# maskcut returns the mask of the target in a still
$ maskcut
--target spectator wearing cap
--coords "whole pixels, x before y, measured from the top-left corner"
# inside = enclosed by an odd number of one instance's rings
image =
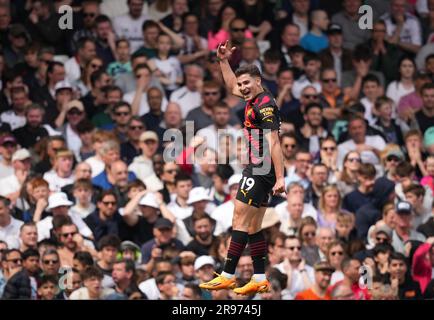
[[[19,63],[24,62],[24,49],[29,43],[31,39],[29,34],[26,28],[21,24],[14,24],[10,25],[8,35],[9,44],[4,48],[4,57],[6,65],[10,68]]]
[[[14,174],[14,168],[12,164],[12,158],[13,154],[17,151],[17,143],[16,139],[14,135],[8,134],[4,134],[0,136],[0,154],[1,158],[0,163],[0,179],[1,179]]]
[[[300,45],[306,50],[308,51],[317,53],[329,46],[328,38],[324,33],[328,28],[330,20],[329,20],[327,12],[323,10],[315,10],[311,12],[310,17],[311,27],[310,31],[303,36],[300,41]]]
[[[343,31],[340,25],[335,23],[331,23],[328,27],[326,33],[328,37],[329,47],[319,52],[323,69],[334,69],[336,73],[336,84],[339,85],[341,84],[342,72],[352,69],[351,57],[352,53],[349,49],[343,47]]]
[[[360,29],[358,24],[359,18],[359,14],[358,10],[362,4],[362,0],[344,0],[343,5],[343,10],[337,13],[332,16],[332,22],[338,24],[342,27],[344,43],[343,47],[350,50],[354,49],[356,45],[362,43],[366,41],[370,38],[370,34],[364,30]]]
[[[11,214],[9,206],[10,206],[10,201],[6,198],[0,195],[0,240],[6,242],[9,249],[19,249],[20,245],[19,240],[18,242],[20,232],[20,228],[23,224],[23,222],[14,218]]]
[[[143,190],[136,193],[130,200],[125,207],[120,209],[119,211],[127,227],[122,227],[120,231],[121,238],[130,240],[139,245],[142,245],[153,238],[153,228],[155,223],[160,217],[164,217],[168,219],[172,222],[174,222],[175,218],[167,208],[160,193],[152,193],[147,190]]]
[[[145,131],[140,135],[139,142],[139,146],[142,152],[140,156],[135,157],[132,162],[128,167],[129,171],[133,172],[139,179],[143,181],[153,173],[153,167],[152,158],[156,153],[158,149],[159,141],[157,134],[153,131]]]
[[[66,194],[62,192],[58,192],[56,193],[52,193],[48,198],[48,203],[45,209],[47,212],[51,212],[52,215],[48,216],[41,220],[41,217],[34,217],[34,221],[36,222],[38,230],[38,242],[42,240],[51,238],[51,232],[53,228],[53,221],[56,216],[59,221],[59,217],[69,217],[75,225],[80,233],[85,237],[92,238],[92,231],[86,224],[80,216],[80,215],[69,210],[73,203],[69,201]]]
[[[223,230],[226,231],[232,226],[231,224],[233,216],[234,204],[238,187],[239,182],[242,178],[242,174],[233,174],[229,179],[227,184],[229,191],[230,200],[225,202],[212,211],[210,215],[214,219],[221,224]]]
[[[2,112],[0,115],[0,121],[4,122],[9,124],[12,130],[22,127],[26,124],[26,119],[25,114],[27,106],[31,103],[28,96],[28,90],[27,86],[19,86],[11,89],[11,105],[12,109],[7,111]]]
[[[300,292],[296,295],[295,300],[331,300],[330,292],[327,290],[330,284],[331,276],[335,269],[327,262],[322,261],[317,263],[314,265],[315,275],[315,281],[312,287],[304,291]]]
[[[399,300],[417,300],[422,299],[422,296],[420,287],[419,282],[415,281],[409,276],[408,271],[409,268],[407,264],[407,260],[403,253],[398,252],[390,253],[389,260],[389,266],[390,280],[392,288],[398,292]]]
[[[2,298],[6,300],[26,299],[27,300],[36,300],[37,298],[36,291],[37,293],[37,285],[38,275],[40,270],[39,265],[39,260],[40,256],[38,251],[34,249],[29,249],[22,253],[22,261],[23,268],[19,271],[14,274],[8,281],[4,289]]]
[[[201,283],[209,281],[213,278],[215,269],[215,261],[211,256],[207,255],[203,255],[198,257],[197,257],[194,263],[194,270],[196,275],[196,279],[197,277],[200,283]],[[210,301],[208,293],[203,290],[202,291],[202,298]]]
[[[13,134],[16,138],[19,144],[24,148],[32,148],[38,141],[44,137],[48,136],[48,131],[44,128],[43,124],[43,120],[45,112],[44,108],[37,104],[30,104],[26,109],[25,113],[26,119],[26,123],[24,126],[14,130]]]
[[[389,143],[390,148],[385,148],[387,149],[383,150],[382,163],[384,170],[384,176],[388,179],[392,181],[396,180],[395,179],[396,169],[398,165],[401,161],[405,160],[405,157],[403,153],[400,149],[398,145],[390,144]]]
[[[393,232],[392,240],[392,244],[396,252],[400,253],[404,253],[404,245],[406,241],[411,240],[425,241],[426,237],[422,234],[414,230],[412,226],[413,218],[413,209],[410,203],[405,201],[399,201],[396,206],[396,226]]]
[[[11,159],[12,165],[14,169],[14,173],[4,178],[0,179],[0,185],[2,186],[0,189],[0,195],[8,198],[14,203],[18,199],[19,195],[22,185],[26,179],[30,172],[31,166],[31,156],[30,152],[26,149],[22,148],[14,152]]]
[[[66,149],[61,149],[56,152],[55,160],[53,165],[53,169],[45,173],[43,177],[49,184],[49,188],[51,192],[60,192],[63,187],[70,184],[74,183],[75,179],[73,173],[73,169],[74,155],[70,150]]]
[[[176,250],[183,250],[184,246],[181,242],[174,237],[173,230],[174,225],[171,221],[165,218],[159,218],[154,224],[153,229],[153,233],[154,237],[150,240],[143,244],[141,248],[142,258],[142,263],[146,270],[150,271],[154,266],[157,259],[162,257],[164,249],[172,248]]]
[[[422,94],[423,107],[419,111],[415,113],[415,117],[419,127],[419,128],[423,135],[427,129],[433,125],[434,121],[434,83],[428,83],[424,85],[421,90]]]

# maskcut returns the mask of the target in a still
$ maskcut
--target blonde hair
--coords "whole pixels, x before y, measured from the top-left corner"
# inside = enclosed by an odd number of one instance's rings
[[[325,186],[322,190],[321,195],[319,200],[318,207],[321,212],[323,212],[325,208],[325,195],[327,192],[334,191],[338,194],[339,201],[338,202],[338,208],[342,207],[341,206],[342,198],[338,188],[335,184]]]
[[[383,167],[385,167],[386,161],[387,156],[389,152],[394,151],[399,151],[400,153],[400,149],[399,145],[395,144],[387,144],[385,148],[380,152],[380,160]]]

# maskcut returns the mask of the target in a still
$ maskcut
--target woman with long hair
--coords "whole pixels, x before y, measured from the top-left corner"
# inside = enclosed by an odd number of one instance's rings
[[[321,227],[332,227],[334,230],[337,220],[337,215],[339,214],[341,206],[341,196],[338,187],[335,185],[328,185],[322,189],[321,195],[319,200],[318,211],[318,225]]]
[[[72,86],[77,87],[81,97],[84,97],[91,90],[92,90],[91,82],[90,78],[91,78],[92,73],[104,67],[104,64],[102,59],[98,57],[94,57],[87,63],[83,71],[79,80]]]
[[[416,66],[414,60],[411,58],[406,56],[401,59],[399,65],[399,75],[398,80],[394,81],[389,84],[387,88],[386,95],[395,102],[395,105],[397,105],[402,97],[414,91],[415,90],[414,81],[415,76],[416,72]]]
[[[333,285],[344,278],[344,275],[342,271],[341,266],[342,262],[346,256],[345,247],[344,243],[338,240],[335,240],[330,243],[328,247],[327,256],[327,260],[330,264],[331,266],[335,268],[335,270],[333,274],[332,275],[330,285]]]
[[[346,154],[344,158],[342,171],[339,173],[339,177],[337,185],[342,197],[351,192],[357,187],[357,172],[360,168],[361,160],[360,154],[356,151],[351,151]]]
[[[327,166],[330,172],[329,177],[329,182],[335,182],[339,176],[337,166],[337,158],[338,154],[337,149],[337,144],[335,139],[333,136],[329,136],[323,139],[320,139],[320,162]]]

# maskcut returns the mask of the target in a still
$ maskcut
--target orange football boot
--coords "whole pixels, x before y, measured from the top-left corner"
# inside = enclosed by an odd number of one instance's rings
[[[269,292],[271,286],[268,280],[266,280],[258,282],[256,281],[252,278],[247,284],[242,287],[234,289],[233,291],[238,294],[243,295],[253,295],[257,293],[262,293]]]
[[[216,290],[227,289],[231,289],[235,288],[236,284],[235,276],[229,279],[215,272],[213,273],[218,276],[217,277],[208,282],[203,283],[199,285],[200,288],[208,290]]]

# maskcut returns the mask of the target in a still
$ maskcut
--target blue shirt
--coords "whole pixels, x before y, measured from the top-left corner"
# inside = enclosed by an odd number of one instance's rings
[[[105,170],[103,172],[96,176],[92,179],[92,183],[100,187],[104,190],[108,190],[113,188],[114,187],[108,180],[107,174]],[[136,179],[136,177],[134,173],[130,172],[128,172],[128,182],[130,182]]]
[[[328,48],[329,45],[327,36],[324,35],[318,36],[310,32],[309,32],[301,39],[300,44],[304,49],[313,52],[317,53],[322,50],[326,48]]]

